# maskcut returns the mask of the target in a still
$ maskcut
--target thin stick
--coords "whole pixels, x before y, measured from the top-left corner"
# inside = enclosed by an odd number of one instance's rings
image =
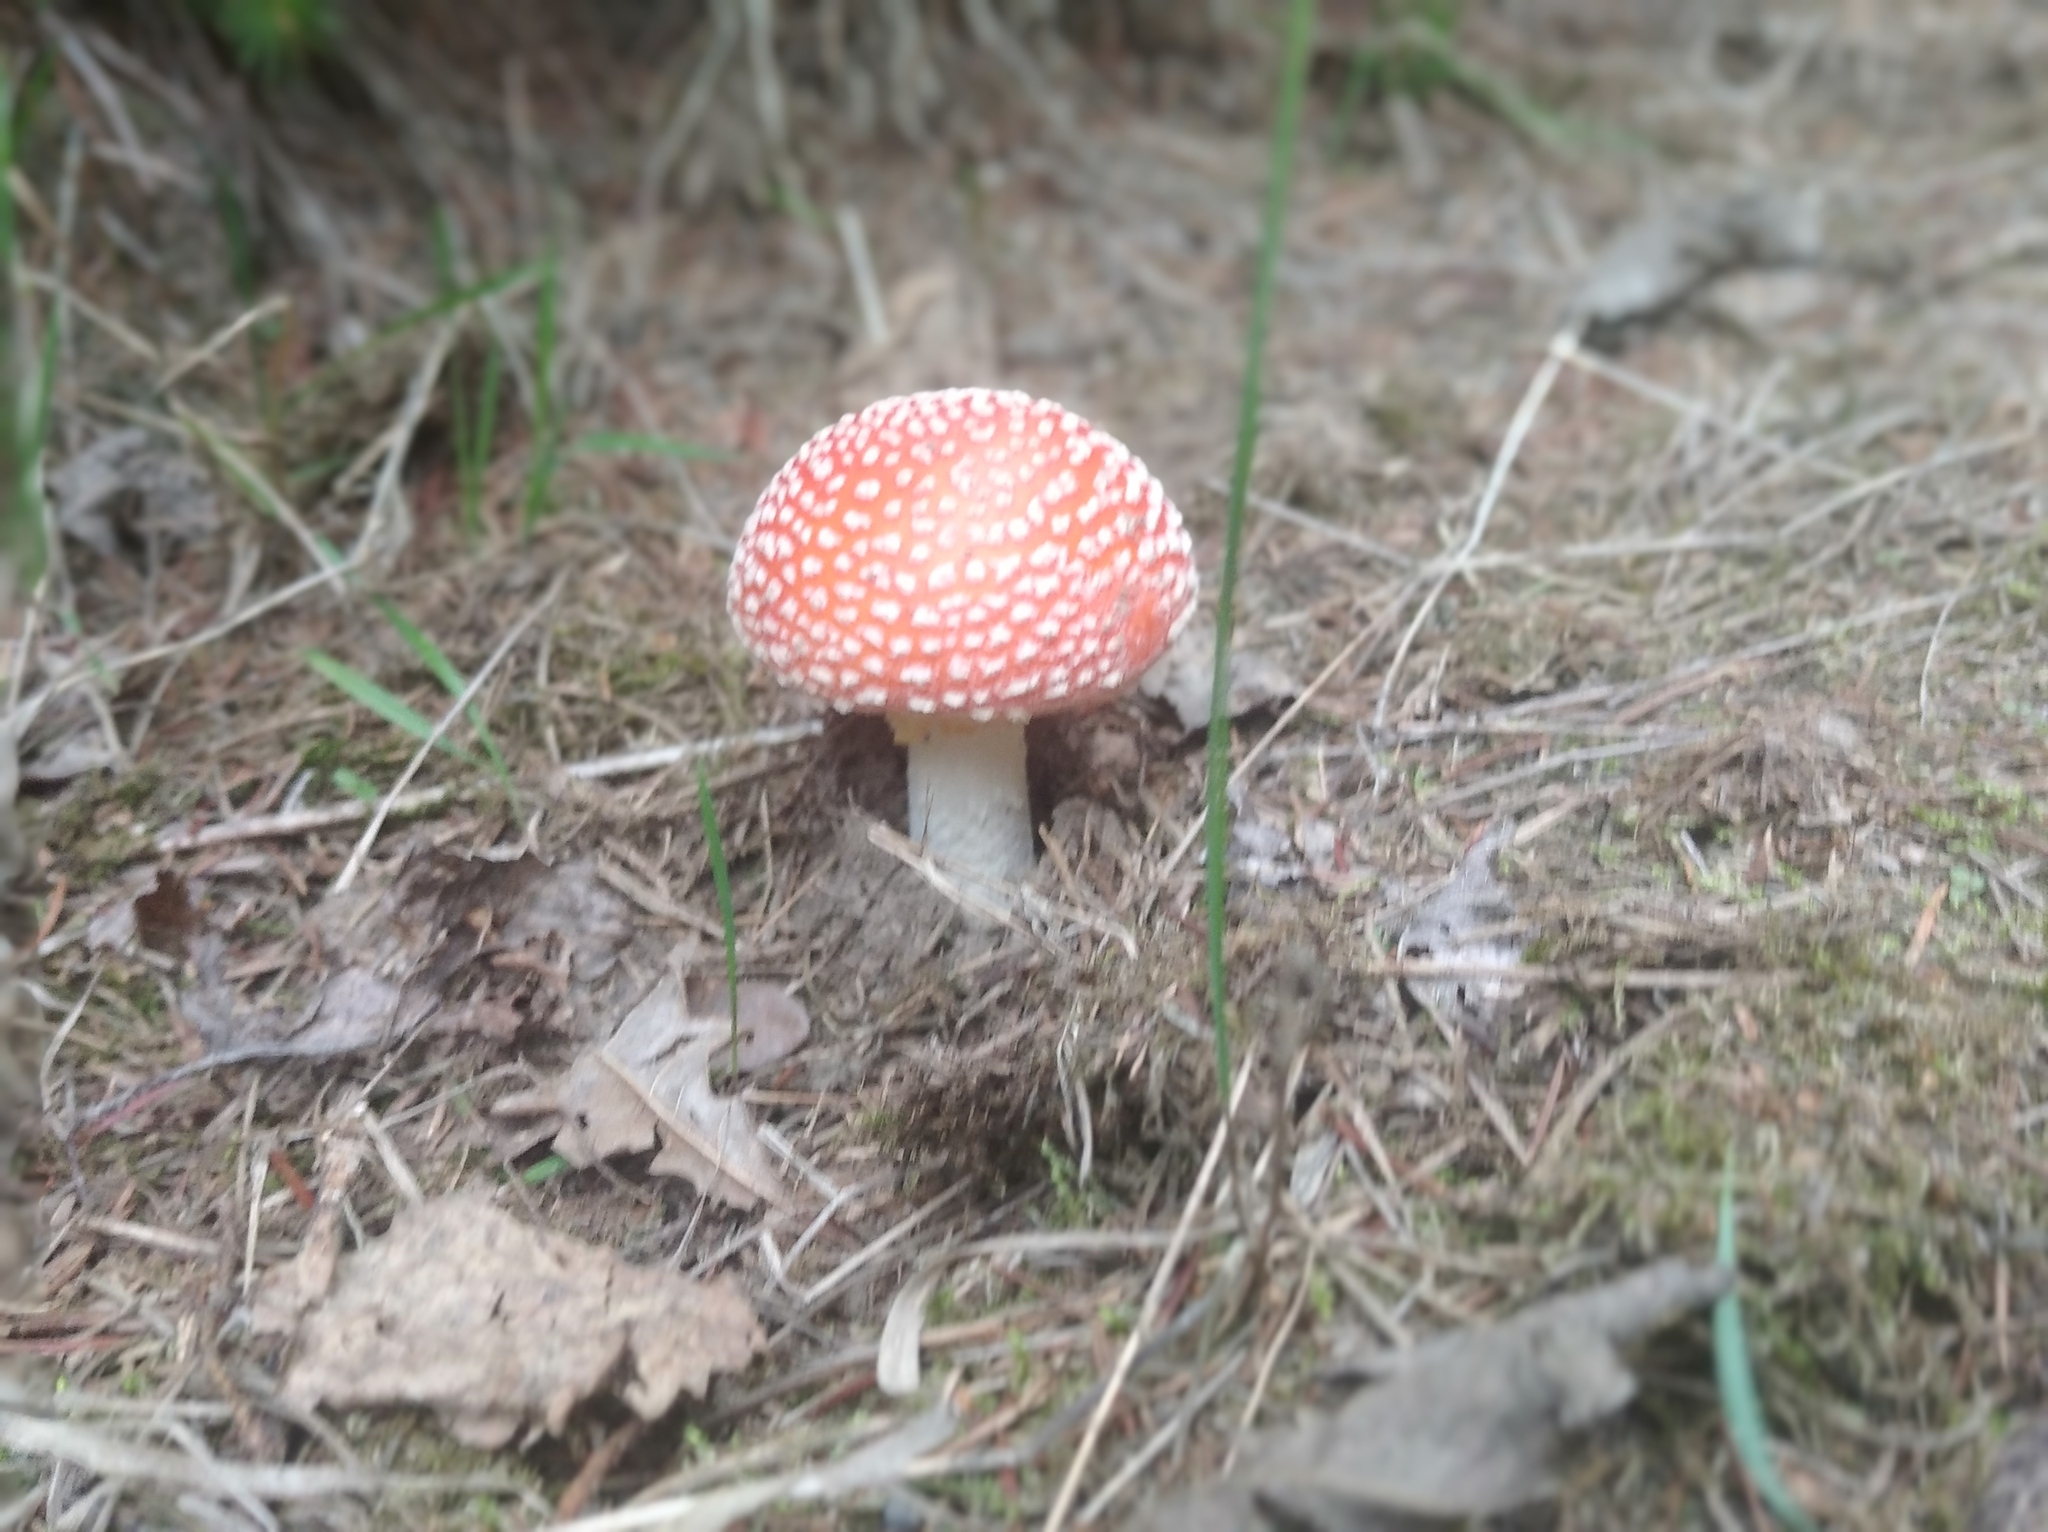
[[[316,569],[332,571],[344,564],[341,556],[314,533],[297,510],[268,480],[248,457],[226,440],[213,425],[175,399],[169,401],[173,416],[263,511],[287,527],[305,550]]]
[[[351,560],[359,562],[375,553],[386,558],[396,558],[410,538],[410,528],[401,520],[403,503],[402,470],[414,436],[432,400],[434,385],[445,363],[460,325],[454,319],[439,326],[411,379],[398,416],[387,435],[388,443],[368,510],[351,553]],[[390,534],[392,527],[399,527],[404,534],[393,541]]]
[[[815,718],[788,725],[766,727],[755,731],[611,755],[568,764],[563,768],[570,779],[593,780],[664,769],[696,757],[780,746],[811,738],[823,732],[824,720]]]
[[[1190,1393],[1173,1415],[1140,1450],[1127,1459],[1079,1513],[1075,1520],[1079,1526],[1091,1526],[1159,1455],[1169,1448],[1188,1428],[1196,1417],[1234,1376],[1249,1353],[1241,1345],[1229,1353],[1208,1380]]]
[[[1942,607],[1929,640],[1920,675],[1918,693],[1919,723],[1923,731],[1928,727],[1930,716],[1930,683],[1937,651],[1945,627],[1955,607],[1974,587],[1977,571],[1974,569]]]
[[[1935,453],[1921,461],[1905,464],[1853,484],[1783,524],[1776,533],[1781,542],[1789,541],[1809,526],[1855,506],[1876,495],[1924,475],[2032,443],[2036,438],[2034,431],[2022,431]]]
[[[170,365],[160,376],[155,385],[158,392],[165,392],[192,371],[210,361],[251,327],[288,311],[292,305],[285,295],[272,295],[250,308]]]
[[[1808,460],[1808,449],[1788,444],[1717,412],[1709,406],[1592,352],[1576,349],[1567,360],[1570,365],[1597,376],[1685,418],[1695,420],[1789,462]],[[1855,482],[1861,475],[1853,468],[1823,458],[1810,460],[1814,469],[1843,482]]]
[[[1526,390],[1495,459],[1465,542],[1443,569],[1402,636],[1385,675],[1373,717],[1373,729],[1383,729],[1393,686],[1414,640],[1449,583],[1467,568],[1486,532],[1508,476],[1562,367],[1578,352],[1579,338],[1576,328],[1566,328],[1552,337],[1543,361]]]
[[[835,219],[867,340],[874,347],[886,345],[890,338],[890,328],[862,217],[857,207],[843,203],[835,211]]]
[[[1077,1498],[1081,1480],[1145,1338],[1163,1306],[1196,1215],[1206,1200],[1208,1190],[1222,1157],[1232,1119],[1251,1079],[1251,1057],[1241,1061],[1226,1110],[1220,1117],[1175,1231],[1155,1270],[1139,1314],[1126,1339],[1043,1526],[1043,1532],[1061,1532]]]
[[[658,210],[663,186],[697,126],[711,106],[719,80],[741,35],[740,16],[736,2],[711,6],[711,36],[676,105],[646,156],[635,201],[635,217],[646,220]]]
[[[1228,1476],[1253,1426],[1266,1394],[1279,1356],[1295,1327],[1312,1286],[1317,1250],[1312,1244],[1305,1253],[1303,1269],[1290,1305],[1261,1359],[1250,1395],[1241,1414],[1236,1432],[1218,1477]]]
[[[1532,1179],[1544,1176],[1561,1158],[1564,1146],[1572,1141],[1582,1121],[1609,1084],[1632,1062],[1651,1051],[1674,1029],[1684,1010],[1675,1011],[1660,1019],[1608,1054],[1577,1089],[1557,1116],[1541,1148],[1533,1154],[1528,1174]]]
[[[120,657],[89,663],[110,673],[118,673],[159,660],[177,658],[242,627],[312,591],[348,576],[358,567],[355,559],[322,568],[293,582],[190,637]],[[46,695],[37,699],[36,705],[86,676],[83,668],[53,684]]]
[[[501,663],[530,625],[554,603],[567,582],[569,571],[561,572],[541,600],[519,618],[427,736],[389,792],[381,800],[347,862],[330,889],[330,894],[340,894],[350,887],[367,858],[384,823],[400,797],[440,739],[470,705],[496,667]]]
[[[187,852],[251,840],[294,837],[358,822],[370,816],[372,806],[358,800],[349,800],[316,808],[234,819],[189,830],[167,830],[156,838],[155,847],[161,853]],[[454,789],[446,786],[435,786],[403,794],[391,805],[392,813],[408,814],[438,807],[455,797]]]
[[[1245,501],[1251,507],[1272,518],[1342,543],[1383,562],[1405,571],[1416,567],[1416,559],[1354,530],[1301,510],[1279,499],[1250,492]],[[1213,492],[1227,497],[1230,491],[1227,483],[1218,479],[1209,479],[1202,486]]]
[[[1268,749],[1303,712],[1322,688],[1349,664],[1354,663],[1391,630],[1393,622],[1418,584],[1415,580],[1403,586],[1379,617],[1353,637],[1325,667],[1313,678],[1261,738],[1243,756],[1229,778],[1229,786],[1238,786]],[[1203,831],[1207,822],[1206,807],[1192,822],[1161,865],[1160,876],[1170,875]]]

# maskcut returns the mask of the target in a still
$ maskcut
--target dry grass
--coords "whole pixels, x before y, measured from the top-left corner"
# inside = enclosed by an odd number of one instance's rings
[[[882,730],[810,717],[752,675],[722,616],[725,544],[770,471],[876,370],[938,383],[981,343],[998,380],[1062,398],[1128,439],[1175,491],[1213,564],[1258,183],[1256,68],[1075,40],[1110,82],[1074,128],[1044,106],[1082,64],[1054,49],[1023,89],[1001,49],[930,39],[953,93],[918,120],[936,147],[826,149],[852,98],[789,28],[788,125],[814,202],[857,207],[892,313],[898,350],[877,362],[838,228],[765,211],[779,148],[758,138],[756,82],[733,66],[660,213],[631,217],[644,169],[712,33],[614,51],[598,101],[592,39],[422,24],[451,85],[393,130],[407,62],[374,32],[353,64],[386,110],[298,87],[250,110],[186,46],[124,56],[78,24],[151,158],[137,162],[83,74],[28,145],[28,261],[67,312],[55,459],[126,423],[211,468],[218,522],[67,545],[77,629],[47,611],[5,650],[24,697],[39,872],[47,1134],[28,1151],[51,1231],[40,1298],[7,1307],[5,1348],[61,1375],[74,1416],[0,1431],[50,1524],[88,1524],[107,1442],[148,1435],[163,1472],[125,1491],[321,1521],[526,1522],[550,1502],[707,1493],[821,1457],[874,1429],[876,1345],[895,1296],[918,1270],[940,1271],[924,1334],[926,1378],[953,1371],[966,1432],[919,1468],[926,1500],[977,1526],[1041,1516],[1140,1307],[1157,1322],[1106,1422],[1087,1497],[1151,1443],[1150,1483],[1212,1472],[1249,1410],[1280,1420],[1346,1338],[1391,1344],[1668,1251],[1705,1252],[1723,1151],[1741,1160],[1750,1326],[1788,1480],[1829,1526],[1960,1526],[2002,1416],[2041,1402],[2047,857],[2039,141],[2048,41],[2034,12],[1992,5],[1636,30],[1587,3],[1474,34],[1489,60],[1603,135],[1583,156],[1541,152],[1448,96],[1421,116],[1442,181],[1422,189],[1376,108],[1333,148],[1336,43],[1301,181],[1275,333],[1257,489],[1283,508],[1250,529],[1239,640],[1315,689],[1300,710],[1246,717],[1241,840],[1286,879],[1238,881],[1230,943],[1244,1045],[1263,1039],[1239,1124],[1245,1161],[1292,1143],[1295,1192],[1243,1294],[1242,1185],[1189,1196],[1218,1115],[1200,992],[1199,748],[1146,704],[1034,728],[1035,795],[1052,841],[1023,930],[978,929],[868,834],[901,807],[902,769]],[[423,1418],[298,1416],[272,1397],[279,1355],[244,1329],[249,1280],[297,1250],[323,1135],[363,1098],[427,1194],[483,1178],[545,1226],[747,1283],[773,1339],[752,1373],[642,1432],[596,1407],[522,1456],[457,1449]],[[433,751],[362,866],[372,904],[417,847],[595,859],[627,927],[611,973],[491,980],[521,1020],[511,1039],[435,1036],[318,1065],[275,1057],[142,1090],[196,1054],[177,930],[123,940],[111,914],[174,868],[245,992],[292,1011],[339,960],[320,909],[366,820],[334,768],[390,790],[419,743],[346,700],[301,658],[322,649],[439,721],[452,699],[365,596],[376,591],[429,632],[468,678],[518,789]],[[691,765],[594,777],[576,763],[709,739],[747,975],[787,982],[813,1011],[812,1041],[751,1098],[808,1172],[796,1222],[724,1211],[632,1164],[547,1178],[490,1105],[560,1062],[680,945],[706,976],[722,971]],[[1584,259],[1656,179],[1683,188],[1757,175],[1830,194],[1828,256],[1814,269],[1737,275],[1681,314],[1559,364],[1479,539],[1474,507]],[[1698,1326],[1652,1352],[1642,1401],[1574,1463],[1556,1527],[1740,1524]],[[1502,823],[1524,987],[1471,1033],[1417,1004],[1431,971],[1389,956],[1408,918],[1486,825]],[[455,208],[478,276],[561,246],[559,341],[539,347],[533,287],[330,363],[333,337],[385,325],[432,291],[431,202]],[[521,536],[538,365],[580,433],[653,432],[719,449],[710,461],[568,454],[547,516]],[[474,387],[493,331],[516,351],[474,533],[464,533],[448,379]],[[275,224],[258,289],[243,294],[203,177],[230,129]],[[343,582],[317,540],[354,553],[385,462],[411,524]],[[1301,948],[1321,973],[1303,1062],[1278,1041]],[[356,1182],[352,1215],[374,1236],[405,1193],[373,1167]],[[206,430],[241,455],[301,524],[295,532],[201,444]],[[206,347],[271,293],[291,304],[275,329]],[[424,377],[402,462],[378,442]],[[783,1513],[776,1526],[859,1524],[857,1509]],[[88,147],[67,202],[58,186],[72,123]],[[1195,1236],[1147,1290],[1184,1212]]]

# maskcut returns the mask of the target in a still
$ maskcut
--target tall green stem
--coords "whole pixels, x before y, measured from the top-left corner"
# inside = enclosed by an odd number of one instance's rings
[[[1269,182],[1251,310],[1235,455],[1230,485],[1224,554],[1219,589],[1212,699],[1207,739],[1206,822],[1206,893],[1210,995],[1219,1098],[1227,1112],[1230,1072],[1230,1049],[1225,961],[1229,819],[1227,792],[1230,758],[1230,662],[1234,623],[1234,604],[1248,486],[1258,430],[1262,369],[1311,52],[1316,0],[1291,0],[1288,11],[1278,112],[1272,143]]]

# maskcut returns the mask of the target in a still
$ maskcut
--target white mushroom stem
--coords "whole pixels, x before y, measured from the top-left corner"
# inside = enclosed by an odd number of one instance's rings
[[[1017,722],[891,714],[897,740],[908,747],[909,835],[930,853],[982,877],[1015,883],[1032,870],[1035,849],[1028,794],[1024,724]]]

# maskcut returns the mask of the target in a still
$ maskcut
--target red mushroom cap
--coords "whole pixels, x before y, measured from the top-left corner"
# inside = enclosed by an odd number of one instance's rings
[[[1018,717],[1090,706],[1122,692],[1158,657],[1193,610],[1196,582],[1188,533],[1159,483],[1124,445],[1058,404],[1017,392],[970,388],[915,394],[877,402],[813,436],[769,483],[742,532],[728,581],[728,609],[740,634],[782,680],[846,709]]]

